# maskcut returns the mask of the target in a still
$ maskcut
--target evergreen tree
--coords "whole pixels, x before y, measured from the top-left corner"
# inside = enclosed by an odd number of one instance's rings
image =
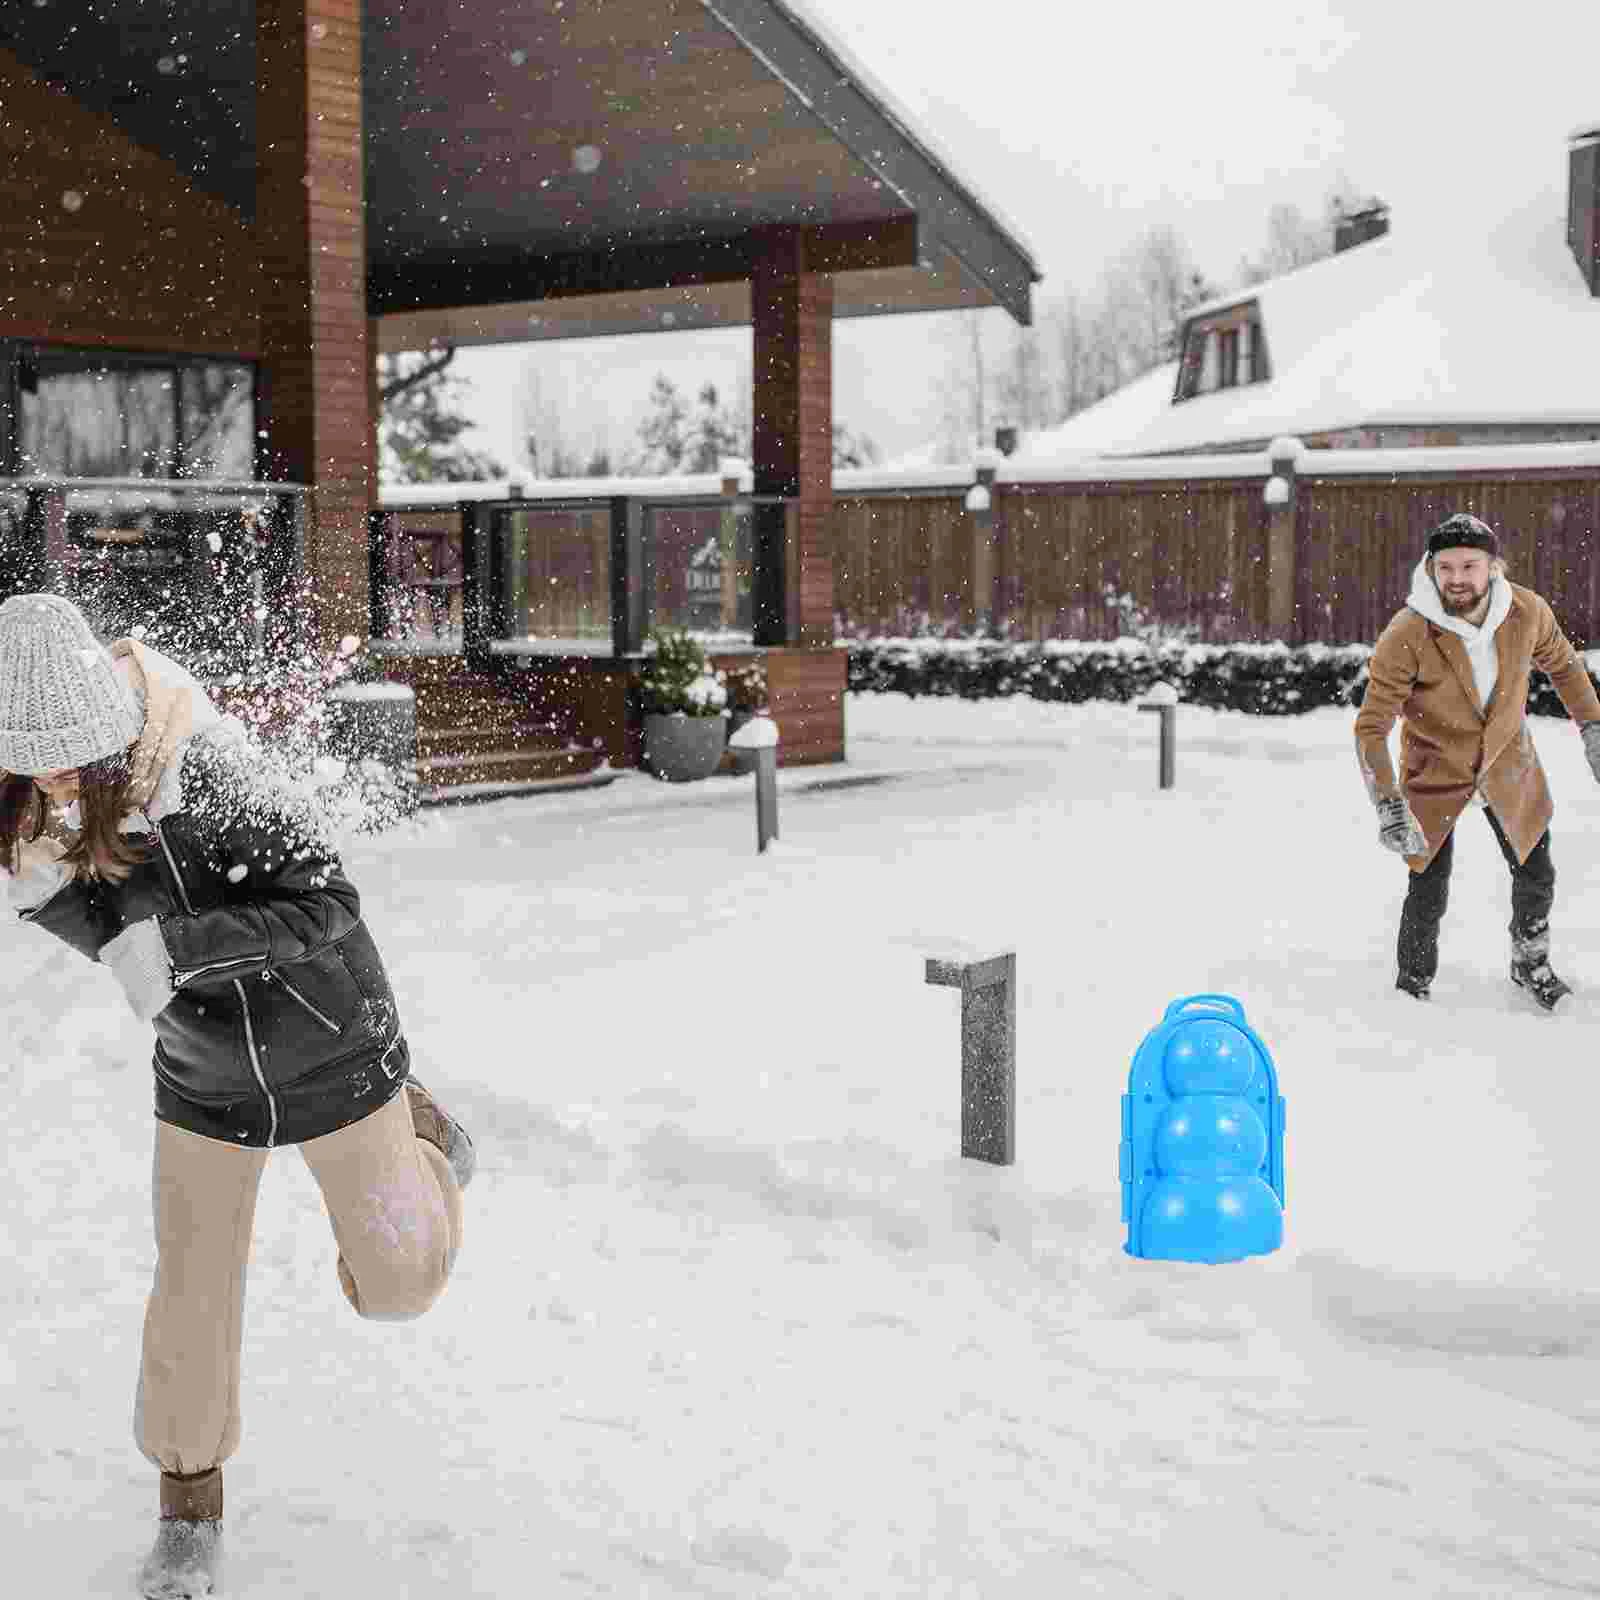
[[[380,355],[378,359],[382,410],[380,422],[380,458],[382,478],[395,483],[467,482],[504,476],[505,468],[489,454],[469,447],[461,437],[475,425],[461,408],[470,385],[460,377],[446,372],[454,350],[442,357],[418,352]]]
[[[725,457],[744,454],[734,417],[721,402],[716,385],[708,381],[701,388],[696,409],[687,426],[680,470],[686,473],[716,473]]]
[[[836,422],[833,427],[833,444],[832,455],[834,468],[863,468],[875,465],[881,460],[881,452],[873,439],[865,433],[854,433],[843,424]]]
[[[631,476],[664,476],[681,472],[688,442],[686,436],[688,409],[675,383],[663,373],[658,373],[652,384],[649,400],[650,409],[638,428],[636,448],[627,460],[626,469]]]

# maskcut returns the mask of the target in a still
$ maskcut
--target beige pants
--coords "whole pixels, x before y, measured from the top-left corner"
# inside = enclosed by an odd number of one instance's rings
[[[219,1465],[235,1453],[240,1437],[239,1374],[245,1280],[258,1187],[269,1151],[236,1147],[158,1122],[154,1166],[154,1206],[158,1259],[147,1312],[135,1415],[135,1437],[145,1457],[166,1472],[191,1474]],[[346,1298],[362,1317],[404,1321],[422,1314],[442,1292],[462,1240],[461,1193],[444,1155],[414,1134],[407,1095],[402,1091],[376,1112],[341,1130],[298,1146],[322,1192],[339,1252],[338,1277]]]

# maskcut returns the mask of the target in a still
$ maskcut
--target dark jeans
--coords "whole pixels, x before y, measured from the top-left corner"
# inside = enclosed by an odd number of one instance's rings
[[[1397,953],[1400,972],[1431,981],[1437,971],[1439,928],[1447,906],[1454,838],[1454,829],[1424,871],[1411,874],[1401,920]],[[1512,846],[1491,810],[1483,811],[1511,871],[1512,920],[1509,927],[1514,939],[1534,936],[1546,927],[1554,896],[1555,872],[1551,858],[1549,830],[1545,832],[1524,863],[1519,864]]]

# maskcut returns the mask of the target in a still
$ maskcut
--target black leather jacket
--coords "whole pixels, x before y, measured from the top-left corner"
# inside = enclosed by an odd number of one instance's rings
[[[286,785],[264,783],[235,751],[200,734],[182,749],[181,805],[139,835],[148,854],[125,883],[72,879],[39,907],[20,913],[95,961],[103,945],[132,922],[155,915],[172,965],[175,998],[155,1020],[156,1117],[197,1134],[255,1149],[297,1143],[335,1131],[381,1107],[409,1076],[409,1054],[384,966],[361,916],[358,894]]]

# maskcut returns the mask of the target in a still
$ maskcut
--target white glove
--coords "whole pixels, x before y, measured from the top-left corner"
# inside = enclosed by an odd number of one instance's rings
[[[1428,851],[1427,839],[1417,819],[1411,811],[1403,793],[1379,798],[1376,805],[1380,824],[1380,842],[1383,847],[1405,857],[1426,855]]]
[[[108,966],[122,987],[131,1009],[141,1021],[150,1021],[164,1011],[174,997],[171,961],[155,918],[151,917],[129,924],[123,931],[101,948],[99,960]]]

